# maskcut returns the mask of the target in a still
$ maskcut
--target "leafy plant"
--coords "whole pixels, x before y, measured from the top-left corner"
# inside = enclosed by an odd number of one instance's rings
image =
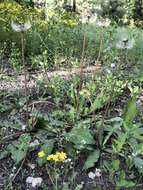
[[[100,151],[98,150],[93,151],[95,152],[90,153],[88,157],[87,156],[87,160],[86,160],[84,165],[84,169],[88,169],[92,167],[94,167],[95,164],[98,160],[100,156]]]
[[[7,147],[7,151],[12,154],[11,155],[12,158],[15,162],[17,164],[23,159],[25,158],[28,150],[28,148],[31,138],[29,135],[21,135],[23,136],[19,137],[18,141],[17,141],[13,143],[8,145]]]
[[[54,147],[54,141],[55,143],[54,139],[50,140],[45,140],[44,144],[42,144],[41,149],[41,151],[45,151],[44,152],[47,156],[52,153],[52,151]],[[41,158],[38,158],[38,164],[41,166],[47,162],[47,161],[46,157],[45,159]]]
[[[73,143],[76,149],[83,149],[87,147],[89,145],[91,145],[95,143],[95,141],[92,135],[91,134],[90,130],[84,126],[76,126],[78,127],[74,127],[67,135],[67,137],[66,137],[69,142]]]

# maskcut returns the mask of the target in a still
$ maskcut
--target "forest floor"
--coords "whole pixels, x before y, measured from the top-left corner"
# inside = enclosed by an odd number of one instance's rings
[[[39,79],[47,77],[46,78],[48,79],[49,77],[49,79],[55,76],[59,76],[64,78],[67,79],[68,79],[75,75],[80,75],[81,72],[85,73],[84,74],[84,76],[89,75],[95,74],[95,72],[96,72],[101,68],[100,65],[95,65],[97,66],[91,66],[85,67],[81,70],[80,68],[67,69],[63,69],[61,68],[60,70],[45,72],[34,72],[36,73],[30,72],[32,73],[28,72],[26,74],[27,84],[27,88],[30,89],[35,87],[36,85],[36,81]],[[24,88],[25,84],[25,77],[24,73],[22,74],[16,75],[14,72],[9,75],[11,76],[9,76],[5,73],[0,74],[0,91],[14,91],[19,90]]]
[[[10,190],[10,183],[13,183],[17,190],[42,190],[42,187],[32,188],[25,184],[27,174],[28,175],[32,175],[32,173],[36,173],[37,176],[41,176],[44,181],[45,186],[48,186],[50,190],[52,189],[51,184],[49,177],[43,167],[42,169],[37,166],[32,170],[31,164],[36,165],[37,148],[28,154],[21,164],[15,167],[13,162],[10,156],[0,155],[1,160],[0,165],[0,190]],[[39,79],[51,78],[55,76],[60,76],[67,80],[75,75],[80,75],[81,72],[83,72],[85,77],[92,76],[101,69],[101,65],[91,66],[87,67],[82,70],[78,68],[68,70],[62,69],[55,71],[47,72],[27,73],[27,85],[28,89],[35,89],[38,78]],[[6,98],[5,96],[4,101],[11,102],[11,93],[17,92],[22,93],[21,100],[23,96],[24,98],[25,78],[24,80],[25,75],[23,73],[15,76],[12,72],[10,76],[5,73],[0,75],[0,93],[6,93]],[[94,181],[90,179],[87,174],[89,171],[81,172],[80,168],[83,161],[82,156],[77,165],[76,170],[78,173],[75,182],[77,184],[84,182],[84,190],[115,190],[115,187],[107,179],[108,177],[104,174],[102,175]],[[23,129],[17,130],[17,128],[11,128],[11,130],[8,128],[4,128],[4,132],[3,137],[0,141],[0,149],[5,151],[5,147],[10,143],[16,140],[23,134],[30,134],[32,137],[32,143],[38,138],[35,135],[35,131],[23,131]],[[5,122],[10,121],[11,122],[15,121],[19,122],[21,126],[25,126],[25,108],[18,110],[11,108],[1,113],[0,111],[0,122],[3,121]],[[53,110],[55,105],[51,99],[45,101],[37,101],[36,92],[31,92],[31,101],[29,105],[31,108],[31,113],[33,112],[32,105],[35,105],[34,109],[38,109],[38,113],[50,112],[50,110]],[[117,110],[117,115],[120,115],[120,112],[123,110],[124,106],[127,102],[128,97],[128,93],[127,91],[121,95],[115,103],[114,110]],[[135,188],[123,188],[120,190],[142,190],[143,187],[137,187]],[[7,181],[12,174],[12,181]],[[7,182],[7,189],[3,188]],[[96,183],[97,187],[94,187]],[[113,114],[116,115],[116,113]]]

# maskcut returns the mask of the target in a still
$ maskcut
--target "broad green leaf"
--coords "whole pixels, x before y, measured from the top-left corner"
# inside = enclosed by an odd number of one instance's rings
[[[100,151],[99,150],[95,150],[97,151],[92,152],[88,157],[84,165],[84,169],[88,169],[94,166],[94,165],[98,160],[100,155]]]
[[[12,159],[16,162],[17,165],[22,159],[24,159],[27,153],[28,148],[31,138],[30,136],[26,134],[27,135],[21,135],[23,136],[19,137],[18,141],[17,141],[12,144],[8,145],[7,149],[11,154]]]
[[[137,113],[137,110],[136,101],[133,97],[131,100],[129,100],[124,112],[124,124],[125,128],[129,128],[132,124],[135,117]]]
[[[75,143],[76,148],[81,149],[85,148],[86,145],[94,144],[95,142],[93,136],[91,134],[89,129],[85,127],[81,126],[77,126],[79,127],[74,127],[67,135],[67,139],[68,141],[73,143],[74,145]]]
[[[135,167],[139,169],[139,170],[143,170],[143,159],[139,158],[140,157],[135,157],[134,160]]]
[[[44,144],[41,146],[41,150],[43,150],[46,154],[47,155],[51,154],[52,150],[53,150],[54,144],[55,141],[52,139],[50,140],[46,140]]]

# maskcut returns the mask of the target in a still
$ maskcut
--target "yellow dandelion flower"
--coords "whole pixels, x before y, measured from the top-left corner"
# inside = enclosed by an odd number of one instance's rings
[[[56,152],[56,154],[52,154],[47,157],[48,162],[49,161],[60,162],[64,162],[66,160],[67,156],[67,154],[63,152]]]
[[[49,161],[56,161],[54,162],[58,161],[58,159],[57,155],[52,154],[48,156],[47,159]]]
[[[62,152],[57,152],[57,154],[60,162],[61,161],[65,161],[65,160],[67,157],[66,153]]]
[[[38,151],[38,156],[39,158],[43,158],[45,156],[45,152],[44,151],[40,151],[39,153]]]
[[[47,158],[48,162],[49,161],[53,159],[53,155],[49,155]]]
[[[65,24],[72,27],[73,26],[77,26],[78,25],[78,21],[75,19],[64,19],[63,22]]]
[[[58,155],[54,155],[53,157],[53,161],[58,162],[59,162],[59,160]]]

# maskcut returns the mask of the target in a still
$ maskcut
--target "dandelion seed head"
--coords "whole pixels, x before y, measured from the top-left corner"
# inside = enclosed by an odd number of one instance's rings
[[[31,24],[30,21],[20,24],[16,23],[13,21],[12,20],[11,25],[12,29],[16,32],[23,32],[29,30],[31,28]]]

